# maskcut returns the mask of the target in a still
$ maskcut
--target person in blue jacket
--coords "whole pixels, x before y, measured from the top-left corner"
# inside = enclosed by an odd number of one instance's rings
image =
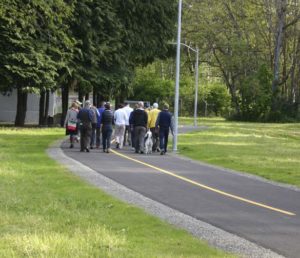
[[[160,154],[163,155],[167,152],[168,139],[169,133],[170,128],[173,136],[173,132],[174,124],[172,115],[169,111],[169,106],[168,104],[164,104],[163,106],[163,110],[159,113],[156,122],[156,126],[157,130],[159,130],[160,150],[161,150]]]
[[[105,109],[104,104],[105,106],[105,102],[101,102],[100,106],[98,108],[97,118],[96,135],[96,148],[99,148],[101,143],[101,116]]]

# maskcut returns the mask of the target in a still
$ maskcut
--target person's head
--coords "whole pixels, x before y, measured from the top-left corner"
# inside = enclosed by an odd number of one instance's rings
[[[78,108],[78,104],[75,102],[74,101],[71,105],[71,108],[73,108],[77,109]]]
[[[154,103],[153,106],[153,108],[158,108],[158,103]]]
[[[140,101],[137,103],[138,107],[139,108],[143,108],[144,107],[144,103],[141,101]]]
[[[86,100],[84,106],[86,108],[90,108],[91,106],[91,104],[89,100]]]
[[[108,102],[104,105],[105,109],[109,110],[111,107],[110,103]]]
[[[118,107],[120,109],[124,107],[124,105],[123,104],[119,104]]]
[[[101,108],[104,107],[105,103],[104,101],[100,101],[102,102],[98,103],[97,108]]]
[[[73,102],[76,103],[79,108],[82,104],[79,100],[77,100]]]
[[[169,109],[169,105],[166,103],[164,103],[163,108],[164,110],[168,110]]]

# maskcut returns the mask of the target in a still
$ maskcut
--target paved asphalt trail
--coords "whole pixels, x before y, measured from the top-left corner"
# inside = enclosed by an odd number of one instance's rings
[[[61,147],[66,155],[88,166],[99,173],[147,197],[193,217],[258,244],[286,257],[300,257],[300,191],[277,185],[230,171],[187,159],[171,154],[161,156],[156,153],[151,155],[144,155],[136,154],[126,148],[110,154],[104,153],[99,150],[93,150],[89,153],[80,153],[78,148],[68,149],[68,143],[63,143]]]

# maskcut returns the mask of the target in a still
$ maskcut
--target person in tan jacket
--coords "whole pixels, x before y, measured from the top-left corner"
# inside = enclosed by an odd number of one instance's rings
[[[149,127],[152,133],[153,143],[152,151],[154,152],[157,151],[155,150],[160,151],[158,148],[159,144],[159,136],[158,132],[155,127],[157,118],[160,111],[158,108],[158,104],[156,103],[153,104],[153,109],[149,111],[148,120],[148,129]]]

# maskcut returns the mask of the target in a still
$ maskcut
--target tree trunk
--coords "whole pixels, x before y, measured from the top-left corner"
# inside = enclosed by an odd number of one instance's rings
[[[45,105],[45,91],[43,90],[42,89],[40,93],[39,108],[39,126],[42,126],[43,124],[43,120],[45,116],[45,107],[44,109]]]
[[[98,106],[97,97],[97,90],[95,86],[93,86],[93,105],[97,107]]]
[[[286,15],[287,1],[285,0],[280,0],[279,2],[279,6],[277,6],[278,25],[277,26],[275,42],[274,55],[274,66],[273,70],[274,76],[272,84],[272,111],[276,111],[278,108],[278,88],[279,84],[280,64],[280,56],[282,45],[284,31],[285,19]]]
[[[83,102],[84,95],[81,89],[79,89],[78,94],[78,100],[81,102]]]
[[[17,91],[17,110],[15,120],[15,126],[19,126],[22,127],[25,125],[25,121],[27,108],[27,99],[28,93],[24,91],[23,90],[22,88],[18,88]]]
[[[43,124],[46,125],[48,125],[48,118],[49,110],[50,94],[50,90],[47,90],[46,93],[45,107],[44,118]]]
[[[63,128],[65,118],[68,108],[69,92],[69,86],[68,84],[64,84],[61,88],[62,94],[62,110],[61,125]]]
[[[105,100],[104,96],[102,94],[98,93],[97,94],[97,107],[100,107],[101,105]]]

